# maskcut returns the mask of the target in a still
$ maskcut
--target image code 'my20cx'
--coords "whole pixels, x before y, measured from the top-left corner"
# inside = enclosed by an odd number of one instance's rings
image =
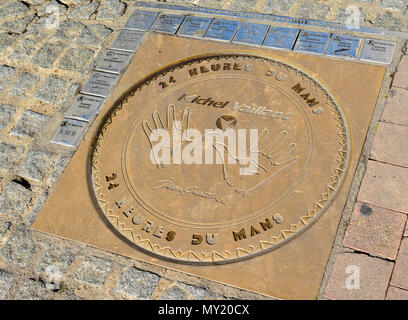
[[[242,52],[232,52],[193,57],[163,68],[134,85],[112,107],[100,129],[93,148],[90,181],[99,210],[114,229],[137,247],[158,257],[189,264],[213,264],[228,263],[250,258],[277,248],[291,240],[315,221],[324,213],[343,183],[350,161],[352,144],[348,121],[341,102],[326,84],[304,68],[279,57],[260,56]]]

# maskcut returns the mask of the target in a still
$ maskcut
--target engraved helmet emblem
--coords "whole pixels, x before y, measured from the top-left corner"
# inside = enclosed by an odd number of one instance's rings
[[[217,119],[216,124],[217,128],[224,130],[235,127],[237,123],[237,121],[235,117],[231,115],[222,115]]]

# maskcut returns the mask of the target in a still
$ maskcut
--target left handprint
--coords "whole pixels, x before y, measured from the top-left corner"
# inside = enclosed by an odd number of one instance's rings
[[[191,142],[184,133],[189,129],[190,115],[190,108],[187,107],[183,109],[180,120],[177,119],[176,114],[176,108],[174,104],[169,104],[166,109],[165,119],[164,120],[158,111],[153,112],[151,123],[146,120],[142,122],[142,128],[149,142],[151,149],[151,159],[158,169],[164,168],[170,165],[181,163],[176,159],[180,158],[182,147],[185,144]],[[170,161],[172,157],[174,161]]]

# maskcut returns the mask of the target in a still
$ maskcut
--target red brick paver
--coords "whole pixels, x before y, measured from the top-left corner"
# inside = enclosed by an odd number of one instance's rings
[[[393,210],[408,213],[408,194],[407,190],[408,178],[408,168],[404,168],[375,161],[368,161],[367,168],[357,199],[360,202],[367,203]]]
[[[400,249],[397,258],[392,278],[390,283],[394,286],[405,289],[408,289],[408,238],[404,238],[402,241]]]
[[[356,300],[385,299],[386,292],[394,263],[387,261],[370,257],[364,254],[348,253],[344,253],[337,256],[331,275],[326,288],[324,296],[329,299],[340,300]],[[346,282],[350,277],[357,276],[355,271],[357,267],[359,271],[359,288],[346,288]],[[349,266],[350,270],[346,270]]]
[[[393,84],[393,86],[402,88],[407,89],[408,89],[408,56],[403,56],[401,60],[396,73],[394,77]]]
[[[398,288],[390,286],[388,290],[386,300],[408,300],[408,291]]]
[[[381,120],[384,121],[396,124],[404,125],[408,126],[408,90],[397,88],[395,87],[390,90],[388,98],[382,115]]]
[[[380,161],[401,166],[408,167],[408,126],[404,126],[395,124],[385,123],[380,122],[378,128],[371,153],[372,158]]]
[[[372,255],[394,260],[396,259],[402,236],[407,218],[405,214],[377,207],[372,205],[368,205],[360,203],[356,203],[352,216],[343,241],[344,246],[360,251],[368,253]]]

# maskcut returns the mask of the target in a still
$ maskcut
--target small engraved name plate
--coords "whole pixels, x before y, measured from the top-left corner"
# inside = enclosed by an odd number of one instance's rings
[[[264,47],[268,47],[275,48],[290,50],[292,49],[297,37],[299,30],[295,29],[280,27],[272,27],[272,25],[267,35],[263,44]]]
[[[232,40],[239,25],[239,21],[224,20],[218,19],[214,19],[205,35],[205,38],[207,38],[225,41],[230,41]]]
[[[146,11],[140,10],[135,10],[126,23],[124,28],[127,29],[134,29],[143,31],[147,31],[151,26],[156,18],[158,14],[157,12]]]
[[[241,23],[241,24],[235,37],[233,41],[233,42],[240,43],[256,45],[261,45],[264,39],[269,26],[268,25],[251,23]]]
[[[360,59],[364,61],[375,62],[389,64],[392,62],[393,56],[395,50],[396,44],[395,42],[383,40],[373,39],[366,39]]]
[[[145,33],[141,31],[131,30],[121,30],[118,35],[111,47],[111,49],[123,50],[128,51],[135,51],[138,46],[139,45],[144,34]]]
[[[179,15],[165,14],[161,14],[156,20],[152,27],[151,28],[152,31],[155,31],[170,34],[175,34],[177,30],[182,22],[185,16]]]
[[[357,56],[361,38],[352,36],[333,35],[327,50],[326,55],[330,56],[343,57],[356,58]]]
[[[105,71],[113,73],[118,74],[122,71],[129,61],[132,54],[131,52],[123,51],[111,50],[107,50],[104,57],[103,58],[98,64],[96,67],[96,70]]]
[[[81,91],[82,93],[100,96],[105,98],[110,92],[116,83],[117,79],[117,75],[102,72],[94,71],[91,76]]]
[[[178,35],[199,38],[203,37],[208,28],[209,24],[210,24],[212,19],[211,18],[199,17],[187,16],[189,17],[186,17],[183,23],[178,32]]]
[[[331,35],[328,33],[309,31],[301,31],[297,41],[294,48],[295,51],[306,52],[310,53],[323,54],[325,50],[328,41]]]
[[[72,119],[65,118],[61,123],[59,127],[50,141],[50,142],[70,147],[76,147],[88,127],[88,123]]]
[[[70,107],[65,115],[66,117],[75,119],[89,122],[93,117],[97,115],[105,99],[101,97],[90,96],[88,95],[79,94],[76,98],[74,104]]]

